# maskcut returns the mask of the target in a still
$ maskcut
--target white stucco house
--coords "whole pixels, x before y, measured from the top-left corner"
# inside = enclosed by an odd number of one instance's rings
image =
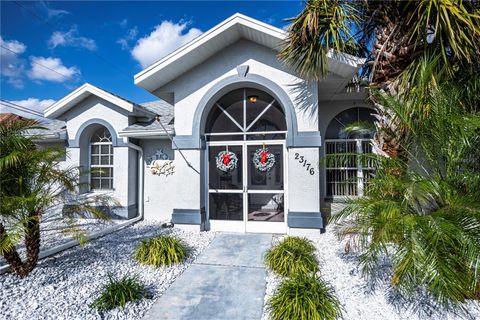
[[[370,169],[353,160],[350,167],[320,166],[320,158],[327,153],[352,152],[370,152],[369,137],[351,136],[341,129],[347,124],[356,121],[373,121],[363,92],[349,92],[347,86],[363,61],[358,58],[344,54],[331,55],[330,74],[320,82],[307,82],[277,58],[278,50],[286,35],[285,31],[243,15],[235,14],[211,29],[134,76],[135,84],[158,97],[156,101],[140,104],[129,101],[88,83],[81,86],[45,110],[45,116],[56,123],[41,143],[65,146],[69,155],[64,165],[79,165],[94,171],[83,178],[87,185],[81,193],[111,192],[121,205],[116,212],[126,219],[142,214],[145,219],[166,219],[178,226],[189,229],[287,233],[318,232],[324,227],[324,211],[338,196],[359,195]]]

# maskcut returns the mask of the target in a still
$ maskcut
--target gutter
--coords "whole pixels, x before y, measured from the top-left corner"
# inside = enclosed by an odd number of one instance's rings
[[[164,138],[168,137],[167,133],[164,130],[130,130],[124,131],[126,130],[122,131],[119,131],[118,133],[120,137],[150,137],[155,138],[157,137]],[[175,131],[172,130],[168,131],[168,135],[169,134],[173,135]]]
[[[137,151],[138,153],[139,166],[138,193],[138,204],[139,212],[138,216],[134,218],[111,227],[98,231],[86,236],[87,241],[93,240],[120,230],[140,221],[144,219],[144,202],[143,204],[144,196],[144,176],[143,153],[143,149],[139,146],[128,141],[127,146]],[[40,251],[38,260],[43,259],[61,252],[79,245],[80,244],[78,240],[71,240],[67,242],[59,245],[55,247]],[[9,271],[9,264],[0,266],[0,275],[8,271]]]

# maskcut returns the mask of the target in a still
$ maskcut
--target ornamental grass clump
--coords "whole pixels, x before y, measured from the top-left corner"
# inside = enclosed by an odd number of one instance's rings
[[[316,272],[318,264],[315,255],[315,246],[308,240],[304,238],[294,237],[287,237],[279,243],[271,248],[266,254],[265,259],[267,266],[277,274],[285,277],[289,277],[298,273],[307,273]]]
[[[182,263],[185,261],[187,254],[187,249],[180,239],[169,235],[158,235],[158,236],[144,240],[140,244],[135,251],[134,257],[139,263],[149,265],[156,267],[167,266],[178,263]]]
[[[110,274],[108,276],[108,282],[100,289],[100,294],[89,307],[102,311],[107,311],[119,306],[124,308],[127,302],[140,300],[144,295],[146,291],[144,285],[138,280],[138,276],[124,276],[118,279]]]
[[[330,320],[340,318],[342,314],[342,308],[337,298],[335,297],[333,288],[314,273],[309,274],[299,273],[292,277],[285,279],[271,298],[268,303],[271,319],[275,320],[286,319]]]

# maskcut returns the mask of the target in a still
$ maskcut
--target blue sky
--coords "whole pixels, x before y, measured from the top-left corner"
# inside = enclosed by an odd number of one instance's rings
[[[133,84],[133,75],[182,44],[187,42],[237,12],[247,15],[279,27],[284,27],[287,23],[283,19],[297,15],[304,5],[299,1],[170,1],[129,2],[123,1],[89,2],[60,1],[56,2],[22,2],[1,1],[1,37],[0,41],[1,63],[1,99],[12,101],[23,106],[40,111],[86,81],[139,103],[154,100],[154,96]]]

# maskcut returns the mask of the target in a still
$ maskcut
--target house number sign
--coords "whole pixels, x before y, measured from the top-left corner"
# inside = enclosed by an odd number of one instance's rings
[[[303,155],[298,154],[300,153],[295,153],[295,160],[298,160],[299,163],[304,165],[302,166],[305,167],[306,171],[309,172],[310,175],[314,175],[315,173],[314,167],[312,167],[311,163],[308,162]]]

